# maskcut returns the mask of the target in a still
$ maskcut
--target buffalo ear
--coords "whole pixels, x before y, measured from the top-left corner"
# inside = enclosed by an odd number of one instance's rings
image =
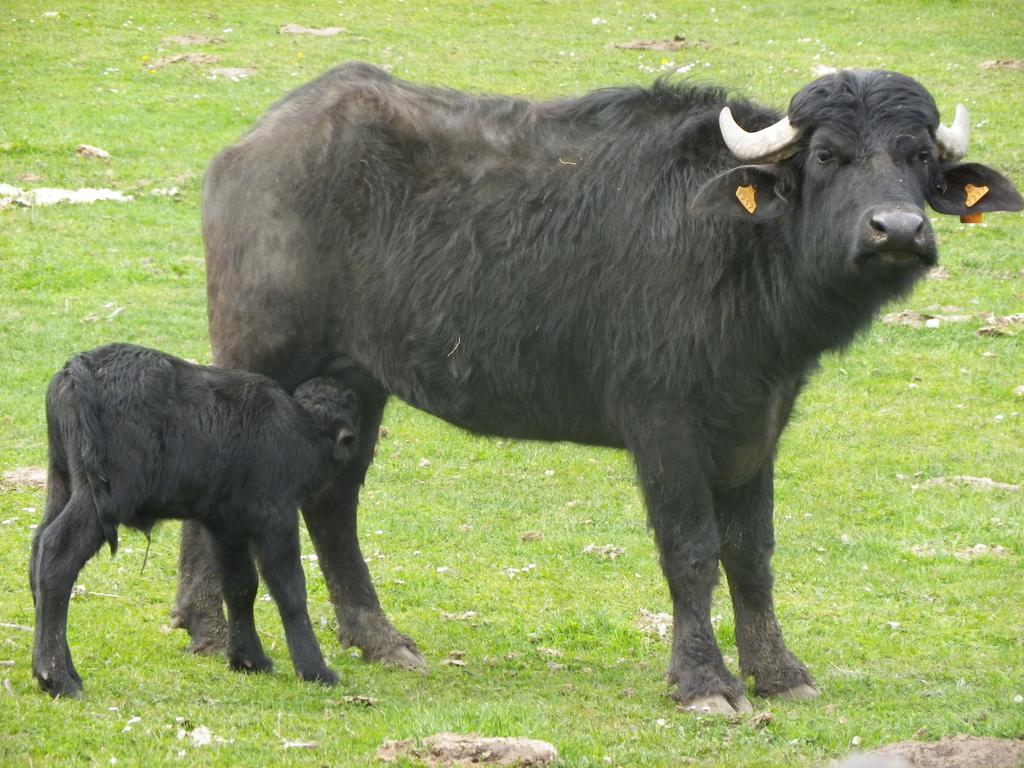
[[[691,211],[696,214],[728,215],[752,221],[761,221],[776,217],[784,213],[795,196],[795,187],[792,181],[792,172],[783,166],[776,164],[761,165],[745,165],[730,169],[710,179],[701,186],[690,205]]]
[[[341,463],[347,463],[353,456],[356,448],[357,436],[354,430],[347,426],[342,426],[337,433],[333,455],[335,460]]]
[[[937,185],[927,193],[927,201],[938,213],[963,216],[974,213],[984,213],[998,211],[1018,211],[1024,208],[1024,200],[1009,180],[1000,173],[982,164],[974,163],[967,163],[946,167]],[[987,187],[988,191],[971,206],[967,206],[967,190],[968,184],[975,188]]]

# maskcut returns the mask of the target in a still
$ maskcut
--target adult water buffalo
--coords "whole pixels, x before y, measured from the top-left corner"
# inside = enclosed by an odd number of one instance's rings
[[[675,610],[670,670],[680,702],[713,712],[748,710],[743,684],[727,670],[713,634],[709,608],[720,562],[729,580],[742,675],[754,675],[757,694],[801,698],[817,695],[810,674],[783,642],[772,601],[773,467],[776,445],[798,394],[823,351],[847,346],[883,303],[909,289],[938,258],[924,203],[945,214],[1021,209],[1023,200],[1005,177],[980,164],[956,164],[967,145],[967,113],[960,107],[952,128],[942,127],[933,98],[915,80],[892,72],[841,72],[812,82],[793,97],[786,116],[704,86],[665,83],[600,90],[578,98],[541,103],[411,85],[370,66],[349,63],[300,88],[275,105],[243,139],[216,157],[206,177],[204,211],[210,330],[216,363],[266,373],[290,389],[316,375],[342,376],[363,400],[363,423],[356,458],[303,509],[337,613],[341,642],[361,647],[365,658],[422,665],[416,646],[392,627],[380,608],[355,536],[357,494],[372,457],[380,415],[389,394],[475,433],[624,447],[633,455]],[[220,602],[198,532],[185,533],[176,616],[198,648],[216,646],[221,633]]]

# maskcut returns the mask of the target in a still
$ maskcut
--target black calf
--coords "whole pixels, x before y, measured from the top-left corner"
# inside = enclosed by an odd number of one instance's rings
[[[231,669],[252,672],[270,670],[253,623],[253,604],[258,584],[254,555],[281,614],[294,669],[301,679],[334,685],[338,677],[325,664],[310,624],[300,558],[296,507],[304,494],[316,491],[336,462],[346,462],[358,436],[358,402],[355,395],[334,379],[317,378],[298,386],[293,400],[270,379],[256,374],[195,365],[157,351],[116,343],[75,356],[51,380],[46,399],[49,445],[48,493],[44,517],[33,538],[30,579],[36,611],[33,673],[42,688],[55,696],[79,695],[83,682],[74,667],[65,635],[70,592],[79,571],[106,541],[116,553],[119,524],[149,532],[159,519],[196,519],[211,535],[229,618],[228,657]]]

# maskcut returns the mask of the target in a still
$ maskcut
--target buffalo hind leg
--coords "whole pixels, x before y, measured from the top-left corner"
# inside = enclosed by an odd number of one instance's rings
[[[216,565],[228,613],[227,630],[227,655],[229,667],[234,671],[245,672],[269,672],[273,666],[271,660],[265,655],[255,627],[253,610],[259,579],[245,538],[225,532],[211,532]]]
[[[227,624],[224,616],[222,595],[215,565],[214,546],[209,532],[199,522],[187,520],[182,522],[179,558],[179,579],[176,599],[171,615],[171,626],[175,628],[185,628],[189,633],[191,640],[187,650],[199,654],[213,654],[222,652],[225,648],[227,635]]]
[[[73,494],[61,513],[36,535],[32,568],[32,578],[36,616],[32,663],[33,674],[42,689],[54,696],[71,697],[81,695],[82,681],[73,664],[67,639],[67,623],[69,603],[74,582],[84,565],[100,548],[105,540],[91,494],[85,484]]]
[[[285,632],[288,648],[296,674],[300,679],[330,685],[338,683],[338,677],[325,663],[309,617],[304,574],[301,566],[298,528],[294,509],[281,510],[292,521],[290,526],[279,525],[265,527],[261,534],[258,549],[262,575],[277,605]],[[275,512],[271,519],[284,520]]]
[[[318,561],[325,578],[338,621],[338,634],[342,647],[359,647],[364,660],[386,663],[410,669],[423,669],[425,663],[414,641],[396,630],[382,610],[358,542],[356,519],[359,491],[373,457],[386,397],[376,384],[360,386],[354,378],[345,380],[358,394],[362,408],[358,444],[350,461],[338,470],[323,488],[303,500],[302,512],[318,556]]]
[[[714,714],[729,714],[752,711],[743,686],[727,669],[715,639],[710,617],[712,593],[718,577],[719,544],[710,489],[694,452],[678,445],[661,446],[663,451],[648,452],[659,447],[655,438],[636,457],[639,478],[645,495],[649,519],[659,550],[662,569],[668,582],[673,604],[674,629],[671,659],[668,676],[676,685],[674,696],[687,709]]]
[[[718,493],[715,500],[720,533],[722,561],[727,577],[735,615],[735,631],[742,676],[754,676],[756,695],[798,700],[816,697],[818,692],[807,669],[786,647],[773,607],[773,579],[770,563],[774,548],[772,467],[770,462],[753,480],[735,489]]]

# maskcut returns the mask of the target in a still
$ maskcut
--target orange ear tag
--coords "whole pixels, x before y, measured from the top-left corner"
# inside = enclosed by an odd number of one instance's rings
[[[989,187],[985,186],[976,186],[969,183],[965,185],[966,205],[968,208],[972,207],[983,198],[989,191]]]
[[[960,222],[970,224],[978,224],[982,223],[984,214],[980,212],[976,212],[960,216]]]
[[[735,194],[740,203],[749,214],[754,215],[757,206],[756,201],[756,188],[752,185],[748,186],[741,186],[737,187]]]

